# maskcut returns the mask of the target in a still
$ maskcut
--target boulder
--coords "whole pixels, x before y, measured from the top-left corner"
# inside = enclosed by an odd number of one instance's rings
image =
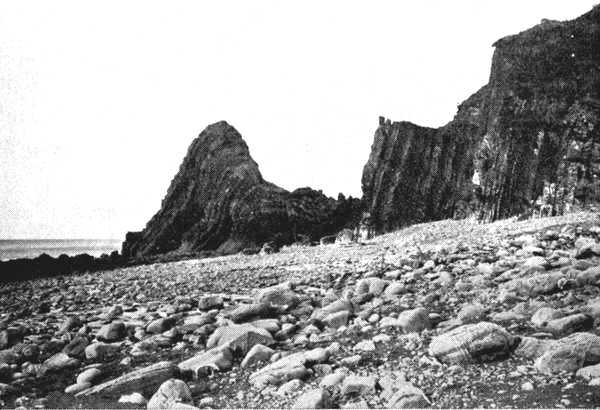
[[[577,376],[590,380],[593,379],[600,378],[600,364],[594,364],[596,365],[587,366],[580,368],[576,373]]]
[[[396,324],[406,333],[420,332],[426,329],[430,329],[432,327],[427,310],[423,308],[415,308],[417,309],[408,310],[401,312],[397,319]]]
[[[125,326],[123,322],[112,322],[101,327],[97,333],[96,336],[97,339],[104,342],[113,342],[121,340],[126,334],[126,330]]]
[[[338,386],[342,383],[346,376],[347,375],[341,372],[336,372],[327,375],[320,381],[319,386],[322,387],[326,388]]]
[[[1,331],[0,332],[0,350],[6,349],[11,347],[15,345],[23,340],[23,329],[15,327],[10,327],[6,329]]]
[[[578,286],[591,285],[597,285],[600,280],[600,266],[595,266],[585,270],[581,272],[577,273],[575,280]]]
[[[580,349],[574,348],[571,346],[560,345],[547,351],[535,361],[535,368],[542,373],[549,374],[560,372],[574,372],[582,367],[585,361],[585,353]]]
[[[290,283],[288,282],[282,284],[261,289],[256,295],[253,301],[258,304],[264,304],[280,306],[284,306],[288,308],[292,308],[298,305],[300,301],[300,299],[297,294],[293,291]]]
[[[530,360],[534,360],[542,356],[546,352],[552,348],[556,343],[554,340],[540,339],[535,338],[526,336],[521,338],[521,340],[519,344],[514,351],[514,355],[520,357],[526,358]]]
[[[64,389],[64,393],[66,394],[70,394],[74,395],[91,387],[93,385],[92,384],[88,382],[80,383],[79,382],[68,386]]]
[[[375,377],[371,376],[347,375],[344,379],[341,388],[341,395],[346,396],[351,394],[355,394],[362,395],[369,393],[374,393],[376,388],[377,380]]]
[[[208,311],[214,309],[219,309],[223,308],[224,304],[222,296],[217,295],[210,295],[204,296],[199,298],[198,303],[198,309],[205,311]]]
[[[157,363],[132,371],[121,376],[77,393],[75,397],[97,396],[117,396],[134,391],[140,391],[144,393],[154,391],[154,389],[165,381],[175,376],[177,372],[177,367],[171,361],[162,361]]]
[[[529,278],[521,278],[510,281],[503,285],[502,290],[509,292],[513,292],[520,296],[535,297],[544,294],[550,294],[559,291],[562,283],[566,281],[565,275],[561,272],[551,272],[547,273],[537,274]]]
[[[63,321],[59,327],[58,330],[59,333],[64,333],[69,331],[73,329],[81,327],[83,323],[81,321],[79,317],[75,316],[70,316]]]
[[[556,319],[550,320],[545,326],[544,330],[550,332],[556,336],[564,336],[576,332],[591,330],[594,324],[594,320],[590,315],[579,313]]]
[[[85,350],[89,343],[88,339],[84,336],[76,336],[64,347],[62,351],[70,356],[75,357],[80,357],[84,355]]]
[[[123,395],[119,398],[118,403],[130,404],[141,405],[145,405],[147,404],[147,400],[139,393],[135,392],[131,394]]]
[[[241,367],[244,368],[252,365],[258,363],[269,361],[271,357],[275,352],[274,350],[268,347],[261,344],[256,344],[250,349],[246,355],[241,363]]]
[[[310,373],[306,367],[316,363],[323,363],[329,358],[329,352],[325,349],[321,348],[317,348],[312,350],[299,352],[282,358],[269,365],[258,370],[250,375],[250,383],[255,386],[262,387],[269,385],[279,385],[293,379],[303,379]]]
[[[154,320],[148,324],[146,328],[146,332],[154,334],[162,333],[170,329],[175,325],[176,321],[175,317],[169,317],[165,318],[161,318]]]
[[[580,332],[569,335],[551,343],[542,355],[535,360],[535,367],[541,372],[547,374],[551,374],[559,372],[574,372],[584,366],[600,363],[600,337],[594,334],[585,332]]]
[[[481,322],[474,324],[462,325],[450,331],[433,338],[430,344],[429,349],[430,354],[434,356],[443,362],[455,364],[493,360],[499,358],[508,356],[514,347],[518,344],[518,340],[509,333],[503,328],[493,323],[487,322]]]
[[[85,356],[87,360],[98,361],[104,361],[113,358],[117,355],[121,348],[120,344],[116,343],[112,344],[100,342],[96,342],[89,345],[85,348]]]
[[[90,368],[86,370],[85,370],[78,375],[76,380],[78,385],[79,384],[83,384],[88,383],[91,385],[97,381],[102,375],[103,373],[100,369],[96,368]]]
[[[269,333],[274,334],[278,332],[281,328],[280,324],[278,319],[262,319],[254,321],[253,321],[249,323],[251,325],[255,327],[267,330]]]
[[[206,324],[214,323],[215,319],[215,315],[210,313],[204,313],[200,314],[196,314],[188,316],[184,319],[184,325],[191,325],[200,327]]]
[[[193,405],[193,400],[191,391],[187,384],[182,380],[171,378],[160,385],[160,386],[156,392],[147,403],[147,409],[174,409],[179,408],[181,404],[186,404]]]
[[[271,335],[267,330],[253,326],[249,324],[245,324],[237,325],[231,325],[217,328],[209,338],[206,344],[207,349],[219,346],[227,346],[233,352],[242,355],[246,355],[253,346],[258,344],[267,345],[273,344],[274,340]]]
[[[292,407],[294,409],[324,409],[332,407],[331,399],[329,394],[326,390],[318,388],[320,389],[316,389],[308,391],[299,396]]]
[[[13,370],[9,364],[5,363],[0,363],[0,382],[9,382],[12,380]]]
[[[48,373],[60,372],[66,369],[72,369],[77,367],[81,364],[79,360],[71,357],[64,353],[60,352],[55,354],[49,358],[43,363],[38,372],[38,376],[42,376]]]
[[[272,306],[266,303],[254,303],[250,304],[244,304],[239,306],[227,314],[231,320],[236,323],[246,322],[254,319],[258,319],[270,317],[274,315],[278,310]]]
[[[427,398],[422,390],[414,386],[412,383],[404,381],[399,381],[393,386],[394,392],[387,400],[387,408],[406,408],[410,409],[415,408],[427,408],[431,407],[431,403]]]
[[[390,297],[391,297],[403,294],[407,292],[406,286],[400,282],[391,282],[386,288],[384,292],[385,296]]]
[[[482,305],[478,304],[468,304],[463,306],[459,312],[457,318],[460,322],[464,324],[475,323],[481,320],[483,320],[486,314],[485,309]]]
[[[328,327],[333,329],[337,329],[343,326],[347,325],[350,315],[349,311],[341,311],[333,313],[328,315],[323,319],[323,323]]]
[[[550,321],[564,316],[564,314],[559,310],[548,307],[542,307],[535,312],[531,319],[532,324],[536,327],[541,329],[545,328]]]
[[[200,353],[193,357],[182,362],[177,366],[182,373],[191,373],[195,380],[205,375],[214,371],[226,371],[231,369],[233,357],[230,349],[225,346],[220,346]]]
[[[386,287],[390,282],[376,277],[371,277],[367,278],[364,278],[358,281],[356,285],[356,295],[368,294],[373,296],[377,296],[381,295],[384,291]]]

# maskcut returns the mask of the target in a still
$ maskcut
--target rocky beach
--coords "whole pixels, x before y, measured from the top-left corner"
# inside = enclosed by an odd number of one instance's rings
[[[599,5],[571,21],[542,20],[538,25],[495,42],[489,82],[460,104],[453,120],[436,129],[380,117],[361,177],[362,197],[339,195],[335,199],[310,186],[287,190],[265,179],[240,132],[224,119],[207,125],[192,142],[157,211],[142,228],[126,233],[120,250],[96,257],[77,253],[0,261],[0,407],[33,408],[496,408],[583,408],[600,406],[600,24]],[[154,187],[156,173],[119,174],[127,184],[110,191],[115,204],[101,212],[100,203],[91,205],[104,219],[87,218],[97,226],[108,224],[126,202],[133,209],[144,200],[132,192],[141,182]],[[330,169],[343,179],[346,172],[334,162],[302,164],[293,172]],[[38,212],[51,212],[42,226],[54,230],[54,209],[40,198]],[[80,218],[64,222],[64,229],[83,229]],[[146,158],[127,155],[128,169]],[[3,212],[20,224],[19,211]],[[81,211],[70,195],[62,202]],[[276,130],[288,139],[289,127]],[[171,143],[167,136],[160,149]]]
[[[6,407],[236,407],[360,407],[592,407],[598,404],[600,336],[595,325],[600,312],[600,219],[596,212],[581,212],[558,217],[482,224],[472,220],[451,220],[422,224],[366,241],[314,246],[289,246],[274,254],[229,256],[131,267],[102,272],[3,284],[0,288],[3,309],[0,319],[0,397]]]

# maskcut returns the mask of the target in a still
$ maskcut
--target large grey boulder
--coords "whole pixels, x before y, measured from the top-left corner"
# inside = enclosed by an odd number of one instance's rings
[[[178,365],[179,370],[183,373],[191,373],[194,378],[197,379],[213,371],[226,371],[231,369],[233,357],[230,349],[226,346],[220,346],[200,353],[195,356],[180,363]]]
[[[172,378],[162,383],[154,395],[152,396],[147,405],[147,409],[158,409],[179,408],[181,404],[186,404],[193,405],[193,401],[192,394],[187,384],[181,380]]]
[[[109,396],[117,396],[123,394],[127,394],[133,391],[141,391],[146,392],[153,391],[156,387],[177,374],[177,367],[171,361],[163,361],[132,371],[121,376],[77,393],[76,396],[92,396],[96,395]]]
[[[293,291],[292,286],[289,281],[285,283],[265,288],[258,291],[254,299],[255,303],[259,304],[263,303],[271,305],[282,306],[289,308],[293,308],[299,304],[300,299],[296,292]]]
[[[309,372],[306,366],[327,361],[329,357],[329,353],[326,349],[320,348],[316,348],[309,351],[303,351],[286,356],[267,366],[262,368],[250,375],[250,383],[257,387],[264,387],[268,385],[273,385],[277,386],[292,379],[302,379],[308,376]]]
[[[542,355],[536,359],[535,364],[536,369],[542,373],[548,374],[552,374],[560,372],[574,372],[585,366],[600,363],[600,337],[594,334],[585,332],[581,332],[572,334],[549,344],[546,351]]]
[[[429,348],[429,353],[441,361],[447,363],[463,363],[485,361],[493,360],[502,357],[507,356],[519,341],[503,328],[493,323],[487,322],[481,322],[476,324],[463,325],[441,335],[434,337],[431,342]]]
[[[331,398],[328,392],[324,389],[320,388],[308,391],[299,396],[292,407],[294,409],[324,409],[332,407]]]
[[[209,338],[206,344],[207,350],[219,346],[227,346],[232,352],[236,352],[243,356],[247,354],[250,349],[257,344],[270,345],[274,343],[274,339],[268,331],[262,328],[259,328],[249,324],[234,324],[217,328]]]
[[[250,304],[243,304],[230,311],[228,315],[233,322],[238,323],[246,322],[251,320],[272,317],[278,310],[277,308],[269,304],[265,303],[252,303]]]
[[[97,339],[104,342],[113,342],[117,341],[121,339],[125,336],[126,332],[125,326],[123,322],[112,322],[101,327],[97,333],[96,336]]]

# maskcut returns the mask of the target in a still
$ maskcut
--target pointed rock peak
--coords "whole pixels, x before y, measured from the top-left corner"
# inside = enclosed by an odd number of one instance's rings
[[[129,233],[123,246],[123,254],[128,257],[143,257],[168,253],[183,254],[204,251],[215,251],[219,253],[234,253],[246,248],[260,246],[266,242],[290,243],[304,236],[313,241],[340,230],[349,216],[359,204],[338,202],[308,187],[291,193],[263,179],[256,163],[250,155],[248,147],[237,130],[224,120],[207,126],[192,143],[178,173],[174,178],[159,211],[148,223],[143,232]]]

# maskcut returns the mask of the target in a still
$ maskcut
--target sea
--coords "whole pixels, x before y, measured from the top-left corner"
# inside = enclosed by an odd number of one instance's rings
[[[120,251],[121,249],[122,240],[112,239],[13,239],[9,240],[0,240],[0,261],[22,258],[35,258],[44,253],[56,258],[62,254],[72,256],[85,253],[94,256],[99,256],[103,254],[109,254],[115,250]]]

